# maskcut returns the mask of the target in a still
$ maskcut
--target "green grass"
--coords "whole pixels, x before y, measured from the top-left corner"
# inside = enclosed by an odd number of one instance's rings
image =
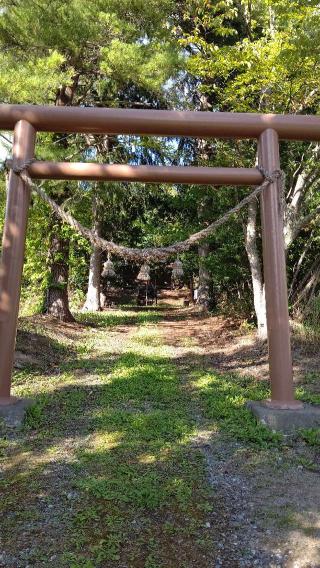
[[[84,323],[84,324],[101,328],[115,327],[119,325],[142,325],[150,323],[155,323],[159,320],[160,314],[157,310],[151,311],[147,309],[138,310],[133,308],[131,310],[125,308],[122,310],[116,310],[108,312],[96,313],[76,313],[77,321]]]
[[[198,391],[202,404],[204,415],[207,419],[212,420],[212,427],[219,430],[229,437],[254,446],[262,448],[277,446],[281,443],[282,437],[279,433],[274,433],[257,421],[252,414],[246,407],[246,402],[253,400],[261,400],[270,397],[268,381],[258,381],[252,377],[243,377],[236,374],[225,373],[221,374],[213,372],[198,372],[194,374],[195,387]]]
[[[320,376],[318,372],[308,372],[304,378],[303,384],[302,384],[297,388],[296,393],[298,399],[310,404],[320,405],[320,399],[319,384]],[[311,428],[309,429],[301,429],[298,434],[301,439],[309,446],[320,448],[320,428]]]
[[[284,442],[283,436],[279,433],[273,432],[256,420],[251,411],[246,408],[246,403],[251,400],[263,400],[270,397],[269,381],[263,380],[257,380],[253,377],[245,377],[232,373],[221,373],[202,371],[193,374],[195,388],[199,394],[204,416],[211,421],[212,429],[220,431],[227,438],[239,441],[257,449],[265,449],[275,447],[280,448]],[[304,383],[296,389],[296,395],[298,399],[311,404],[320,404],[320,394],[312,391],[319,386],[319,373],[307,373]],[[297,433],[296,440],[302,440],[309,446],[320,446],[320,427],[311,429],[302,429]]]
[[[303,386],[299,386],[296,390],[296,395],[298,399],[304,402],[312,404],[320,404],[320,393],[318,392],[314,392],[312,391],[314,390],[310,389],[310,382],[309,385]],[[311,385],[313,384],[312,382]]]
[[[7,520],[4,527],[4,546],[9,549],[21,548],[20,538],[29,531],[28,524],[38,526],[39,538],[30,533],[28,538],[33,541],[34,556],[32,566],[47,566],[53,551],[43,540],[40,527],[43,521],[37,495],[45,494],[49,500],[54,498],[56,487],[48,482],[47,463],[53,463],[59,470],[65,462],[73,483],[66,490],[63,486],[63,474],[56,479],[59,495],[69,491],[77,493],[70,510],[62,508],[61,519],[62,534],[57,538],[55,564],[60,567],[109,567],[120,561],[133,568],[175,568],[177,556],[181,559],[180,567],[192,567],[199,557],[205,559],[203,565],[208,566],[213,554],[212,542],[208,545],[206,522],[214,503],[214,497],[209,489],[202,454],[190,444],[196,427],[189,408],[189,396],[183,387],[175,366],[171,361],[172,351],[161,344],[160,336],[153,323],[159,319],[158,312],[124,313],[119,312],[81,318],[86,330],[73,346],[72,355],[60,361],[58,374],[25,371],[17,373],[16,394],[33,397],[35,403],[28,411],[22,436],[14,451],[18,456],[18,465],[13,465],[1,487],[3,498],[0,511]],[[125,349],[117,342],[127,337],[118,326],[137,325]],[[63,449],[68,439],[76,440],[67,455]],[[114,341],[108,333],[108,328],[119,329],[119,335]],[[61,336],[59,340],[59,352],[70,343]],[[86,373],[96,378],[93,384],[86,382]],[[9,511],[15,511],[11,523]],[[8,447],[3,443],[3,453]]]
[[[23,429],[14,441],[5,434],[0,445],[0,457],[9,470],[1,482],[0,513],[3,519],[3,548],[12,552],[32,546],[32,558],[27,561],[36,568],[49,565],[51,556],[55,555],[54,564],[62,568],[113,568],[121,564],[136,568],[189,568],[200,564],[204,568],[214,565],[214,524],[210,513],[222,507],[209,487],[203,456],[193,442],[197,429],[193,409],[201,408],[207,429],[224,442],[236,440],[261,457],[282,451],[282,438],[258,423],[245,406],[246,401],[263,399],[269,396],[268,383],[249,377],[198,369],[196,360],[181,367],[176,362],[176,349],[164,344],[156,324],[161,316],[161,311],[138,311],[126,309],[100,314],[81,314],[78,318],[82,323],[74,338],[52,328],[46,330],[43,322],[34,323],[24,320],[24,332],[38,338],[51,356],[48,365],[40,368],[19,370],[15,375],[15,394],[34,398],[35,403],[28,411]],[[316,400],[317,376],[309,374],[297,394],[304,400]],[[310,446],[319,447],[319,430],[303,430],[298,435]],[[58,521],[58,528],[42,528],[51,516]],[[43,506],[46,502],[55,504],[53,509],[43,513]],[[278,522],[289,524],[289,517]]]
[[[300,435],[305,442],[310,446],[313,446],[319,448],[320,446],[320,428],[312,428],[308,429],[301,429],[300,431]]]
[[[150,346],[149,338],[155,331],[142,327],[128,347],[128,351],[121,356],[110,373],[103,377],[103,385],[100,395],[100,405],[93,414],[91,426],[97,434],[93,446],[79,452],[77,465],[83,474],[77,485],[82,495],[82,503],[89,514],[90,520],[81,510],[75,518],[74,539],[81,542],[81,546],[86,552],[78,552],[77,560],[80,567],[90,560],[94,566],[125,557],[129,566],[171,566],[174,558],[178,552],[175,535],[180,535],[180,552],[182,556],[190,538],[194,540],[202,534],[207,508],[210,502],[210,494],[205,478],[203,460],[200,454],[190,448],[190,438],[194,431],[194,424],[188,409],[188,400],[182,389],[175,369],[168,361],[165,350],[159,343],[157,347]],[[170,535],[166,530],[167,518],[173,519],[174,534]],[[201,554],[201,546],[194,545],[193,554]],[[88,524],[94,524],[94,531],[88,531]]]

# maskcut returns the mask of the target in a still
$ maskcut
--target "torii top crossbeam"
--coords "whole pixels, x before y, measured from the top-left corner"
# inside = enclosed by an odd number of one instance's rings
[[[0,130],[13,130],[16,123],[20,120],[26,120],[38,131],[86,133],[125,134],[175,136],[235,138],[259,138],[263,131],[270,128],[276,131],[280,139],[295,140],[320,140],[320,117],[301,115],[286,115],[241,113],[177,111],[155,110],[143,110],[108,108],[46,106],[24,105],[4,105],[0,106]]]

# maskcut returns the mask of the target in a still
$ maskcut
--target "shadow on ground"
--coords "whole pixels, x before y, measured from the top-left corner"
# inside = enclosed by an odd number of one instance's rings
[[[40,388],[35,394],[36,403],[29,413],[24,431],[17,434],[6,432],[2,444],[4,455],[8,452],[2,484],[2,553],[0,560],[6,568],[54,566],[85,568],[192,568],[289,566],[291,542],[304,531],[308,540],[317,542],[319,499],[315,491],[317,480],[313,452],[304,446],[288,445],[257,424],[243,405],[247,398],[267,397],[268,382],[234,372],[250,367],[250,346],[237,343],[244,338],[228,324],[221,329],[221,321],[202,317],[188,310],[170,311],[156,310],[148,315],[145,310],[132,309],[134,320],[124,314],[108,314],[88,319],[106,345],[101,353],[76,348],[62,353],[61,377],[46,372]],[[157,323],[163,339],[149,327],[142,337],[133,327]],[[309,566],[317,566],[311,555],[317,553],[316,544],[309,554]],[[118,345],[127,332],[130,343],[120,349]],[[214,350],[220,349],[220,365],[214,365]],[[54,353],[57,345],[49,338],[49,343]],[[156,351],[163,340],[165,351]],[[113,350],[107,341],[113,341]]]

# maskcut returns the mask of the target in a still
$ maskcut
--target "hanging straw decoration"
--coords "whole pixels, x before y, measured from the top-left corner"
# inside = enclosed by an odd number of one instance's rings
[[[150,266],[146,263],[144,263],[141,267],[138,275],[137,276],[137,280],[143,281],[148,282],[146,281],[150,281]]]
[[[175,261],[172,264],[172,279],[173,281],[177,281],[182,279],[184,275],[183,265],[179,258],[177,257]]]
[[[110,254],[108,254],[108,258],[107,260],[103,265],[102,277],[107,278],[114,278],[116,275],[114,268],[113,262],[111,261]]]

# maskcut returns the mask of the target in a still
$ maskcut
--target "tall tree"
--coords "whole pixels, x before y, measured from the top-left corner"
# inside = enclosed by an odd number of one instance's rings
[[[319,113],[319,79],[320,67],[319,49],[320,42],[319,29],[320,18],[317,2],[281,0],[277,1],[261,0],[244,1],[228,0],[221,2],[191,0],[185,4],[180,18],[181,42],[189,52],[188,65],[189,73],[196,78],[199,96],[206,96],[213,111]],[[285,144],[281,149],[282,163],[287,172],[286,196],[284,202],[285,239],[288,250],[294,248],[301,231],[314,238],[313,224],[320,211],[318,187],[318,148],[316,144],[294,144],[289,147]],[[265,334],[265,302],[260,239],[260,228],[257,205],[253,204],[249,207],[245,230],[245,243],[251,274],[254,302],[260,337]],[[236,161],[243,166],[254,160],[252,144],[242,145],[243,157],[239,161],[239,155],[232,150],[234,144],[225,143],[225,165],[230,165]],[[316,266],[307,264],[309,290],[314,292],[319,282],[319,260],[315,259]],[[297,262],[297,267],[301,272],[301,265],[308,256],[303,256],[305,246],[310,251],[309,238],[304,241]]]
[[[158,94],[160,99],[165,82],[179,69],[180,57],[170,35],[170,18],[173,2],[169,0],[151,0],[147,3],[111,0],[86,2],[82,0],[55,0],[49,3],[45,0],[34,3],[24,0],[1,0],[0,5],[0,97],[3,102],[49,103],[59,105],[126,105],[125,93],[135,86]],[[55,232],[51,241],[51,275],[47,297],[47,311],[65,320],[70,319],[67,299],[68,271],[66,266],[68,246],[56,219],[53,224]],[[84,155],[80,137],[63,137],[59,151],[66,159],[71,152],[79,158]],[[57,274],[61,270],[64,262],[64,285],[56,281]],[[67,185],[64,192],[59,191],[60,202],[70,197]],[[47,140],[47,148],[42,150],[42,156],[52,153],[51,143]],[[70,140],[79,152],[70,151]],[[58,257],[54,251],[59,251]]]
[[[101,265],[101,251],[98,246],[94,246],[90,255],[88,285],[86,297],[86,300],[83,307],[83,311],[101,311],[101,285],[100,281]],[[99,196],[96,187],[94,187],[92,197],[92,230],[97,236],[101,236],[101,217],[100,219],[101,211],[99,205]]]

